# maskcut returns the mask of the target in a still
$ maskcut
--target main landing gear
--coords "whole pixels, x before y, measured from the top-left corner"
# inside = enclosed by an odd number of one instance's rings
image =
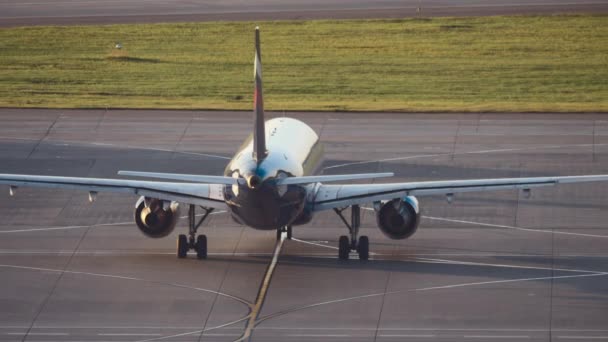
[[[188,250],[192,250],[196,251],[197,257],[199,259],[207,259],[207,239],[206,235],[196,235],[198,229],[205,220],[214,209],[201,207],[205,212],[201,219],[197,223],[195,212],[195,205],[189,205],[188,215],[189,227],[189,232],[188,236],[181,234],[178,236],[177,245],[177,258],[186,258]]]
[[[349,229],[350,237],[344,235],[339,237],[339,259],[344,260],[348,260],[351,251],[357,251],[360,260],[369,260],[369,238],[365,236],[358,237],[360,222],[360,205],[353,205],[351,208],[351,221],[350,225],[344,217],[342,213],[346,208],[339,209],[335,208],[333,209],[347,227]]]

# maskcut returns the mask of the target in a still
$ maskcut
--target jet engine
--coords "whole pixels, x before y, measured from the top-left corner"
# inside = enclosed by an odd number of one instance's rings
[[[160,238],[169,235],[173,230],[179,217],[179,204],[176,202],[168,202],[156,199],[141,197],[137,202],[134,216],[137,226],[143,233],[145,235],[152,238]]]
[[[376,213],[377,224],[381,231],[388,237],[392,239],[406,239],[416,232],[420,219],[420,212],[418,202],[416,198],[412,196],[408,196],[403,199],[395,199],[390,201],[376,202],[374,206]]]

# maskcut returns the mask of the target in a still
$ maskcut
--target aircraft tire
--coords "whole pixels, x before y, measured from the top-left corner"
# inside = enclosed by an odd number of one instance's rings
[[[206,235],[198,235],[195,246],[195,249],[197,254],[197,258],[200,259],[206,259],[207,257],[207,239]]]
[[[368,260],[369,258],[369,238],[366,236],[361,236],[359,239],[357,251],[358,251],[359,259],[362,260]]]
[[[350,249],[350,242],[348,237],[343,235],[344,236],[340,236],[339,241],[339,259],[342,260],[347,260],[349,259]]]
[[[181,233],[178,237],[177,242],[177,257],[181,259],[186,258],[189,247],[188,245],[188,241],[186,235],[182,234]]]

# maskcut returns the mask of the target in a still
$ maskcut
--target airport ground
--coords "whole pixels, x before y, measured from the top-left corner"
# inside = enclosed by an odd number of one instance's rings
[[[250,333],[252,341],[577,341],[608,339],[608,240],[606,200],[608,185],[598,183],[561,186],[534,190],[530,199],[515,191],[459,195],[451,205],[441,197],[420,198],[424,217],[418,233],[405,241],[387,240],[376,227],[373,212],[365,210],[362,232],[371,237],[371,261],[337,261],[336,239],[347,231],[333,212],[321,213],[310,224],[295,228],[294,238],[275,248],[275,234],[238,226],[224,213],[216,213],[203,227],[209,237],[210,259],[202,261],[191,256],[185,260],[175,258],[175,235],[187,229],[183,219],[172,236],[156,240],[143,237],[131,220],[136,197],[102,194],[90,205],[84,192],[20,188],[15,197],[0,194],[0,341],[235,341]],[[608,120],[601,114],[484,114],[285,113],[307,122],[319,133],[326,146],[325,173],[394,171],[395,181],[608,173]],[[1,109],[0,114],[0,163],[3,172],[115,178],[119,169],[188,173],[221,174],[228,159],[252,128],[250,112],[57,110]],[[257,297],[273,258],[276,262],[263,299]]]

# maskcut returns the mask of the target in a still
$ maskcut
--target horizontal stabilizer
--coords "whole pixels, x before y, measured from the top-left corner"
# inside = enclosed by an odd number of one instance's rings
[[[392,173],[369,173],[367,174],[354,174],[332,175],[305,176],[301,177],[290,177],[277,180],[277,185],[303,184],[307,184],[321,182],[348,181],[352,180],[367,179],[390,177],[395,175]]]
[[[221,184],[230,185],[237,184],[238,180],[234,178],[221,176],[194,175],[186,174],[160,173],[150,172],[128,171],[119,171],[118,174],[124,176],[129,176],[149,178],[176,180],[191,182],[203,183],[216,184]]]

